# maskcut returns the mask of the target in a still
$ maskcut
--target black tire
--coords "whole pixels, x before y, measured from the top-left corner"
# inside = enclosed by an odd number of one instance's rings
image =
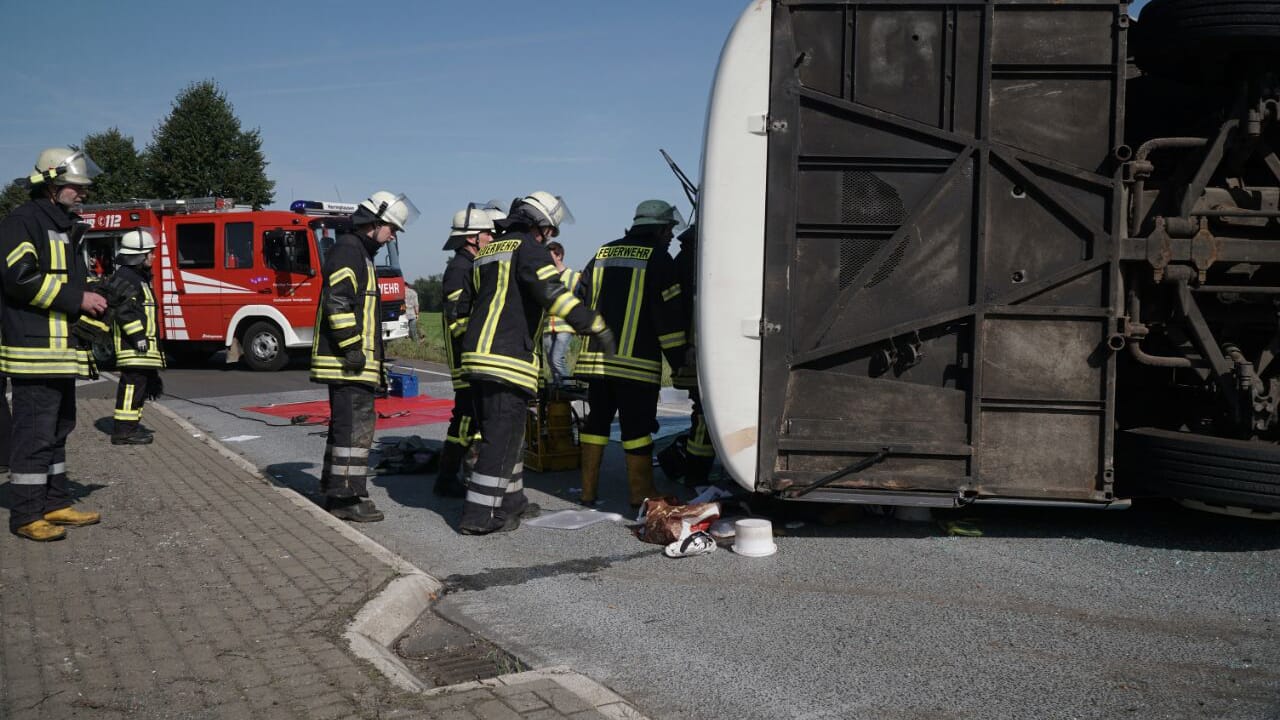
[[[1148,73],[1187,80],[1219,82],[1237,70],[1242,59],[1249,64],[1265,63],[1274,69],[1280,56],[1280,0],[1153,0],[1143,10],[1130,35],[1130,46],[1134,60]],[[1211,62],[1215,67],[1204,67]]]
[[[1117,436],[1117,465],[1120,472],[1119,482],[1131,483],[1152,494],[1163,497],[1197,500],[1214,505],[1280,512],[1280,446],[1271,443],[1235,440],[1150,428],[1138,428],[1119,432]]]
[[[281,330],[271,321],[258,321],[248,327],[241,338],[242,360],[249,369],[256,371],[276,371],[282,369],[288,362],[289,358]]]

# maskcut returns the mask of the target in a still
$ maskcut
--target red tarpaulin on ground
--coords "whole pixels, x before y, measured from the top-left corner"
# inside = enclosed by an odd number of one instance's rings
[[[448,422],[453,408],[453,400],[422,396],[408,398],[390,397],[375,399],[375,409],[378,415],[376,426],[379,430]],[[245,407],[243,410],[290,419],[299,416],[306,416],[306,424],[327,424],[329,416],[329,405],[327,400],[292,403],[278,405]]]

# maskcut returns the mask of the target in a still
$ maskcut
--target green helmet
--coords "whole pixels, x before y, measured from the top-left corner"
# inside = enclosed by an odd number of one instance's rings
[[[682,226],[684,221],[678,209],[671,204],[661,200],[652,199],[644,201],[637,206],[632,226],[655,225]]]

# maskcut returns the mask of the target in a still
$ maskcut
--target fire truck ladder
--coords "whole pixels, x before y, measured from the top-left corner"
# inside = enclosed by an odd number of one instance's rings
[[[80,207],[79,212],[139,210],[146,210],[161,213],[174,213],[181,214],[235,209],[234,198],[203,197],[201,198],[145,199],[114,203],[84,205]]]

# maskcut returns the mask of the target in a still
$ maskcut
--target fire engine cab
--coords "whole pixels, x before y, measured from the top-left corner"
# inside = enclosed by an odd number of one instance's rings
[[[289,210],[252,210],[225,198],[166,199],[83,206],[79,212],[90,227],[83,246],[91,273],[104,276],[110,273],[119,237],[130,229],[147,228],[158,242],[152,274],[166,350],[178,356],[198,357],[226,347],[228,363],[241,359],[252,370],[278,370],[286,365],[290,350],[310,349],[323,280],[321,273],[325,255],[341,232],[349,228],[349,217],[357,205],[316,201],[295,201]],[[394,242],[383,249],[375,260],[381,294],[382,337],[387,340],[406,336],[404,277],[399,268],[398,246]]]

